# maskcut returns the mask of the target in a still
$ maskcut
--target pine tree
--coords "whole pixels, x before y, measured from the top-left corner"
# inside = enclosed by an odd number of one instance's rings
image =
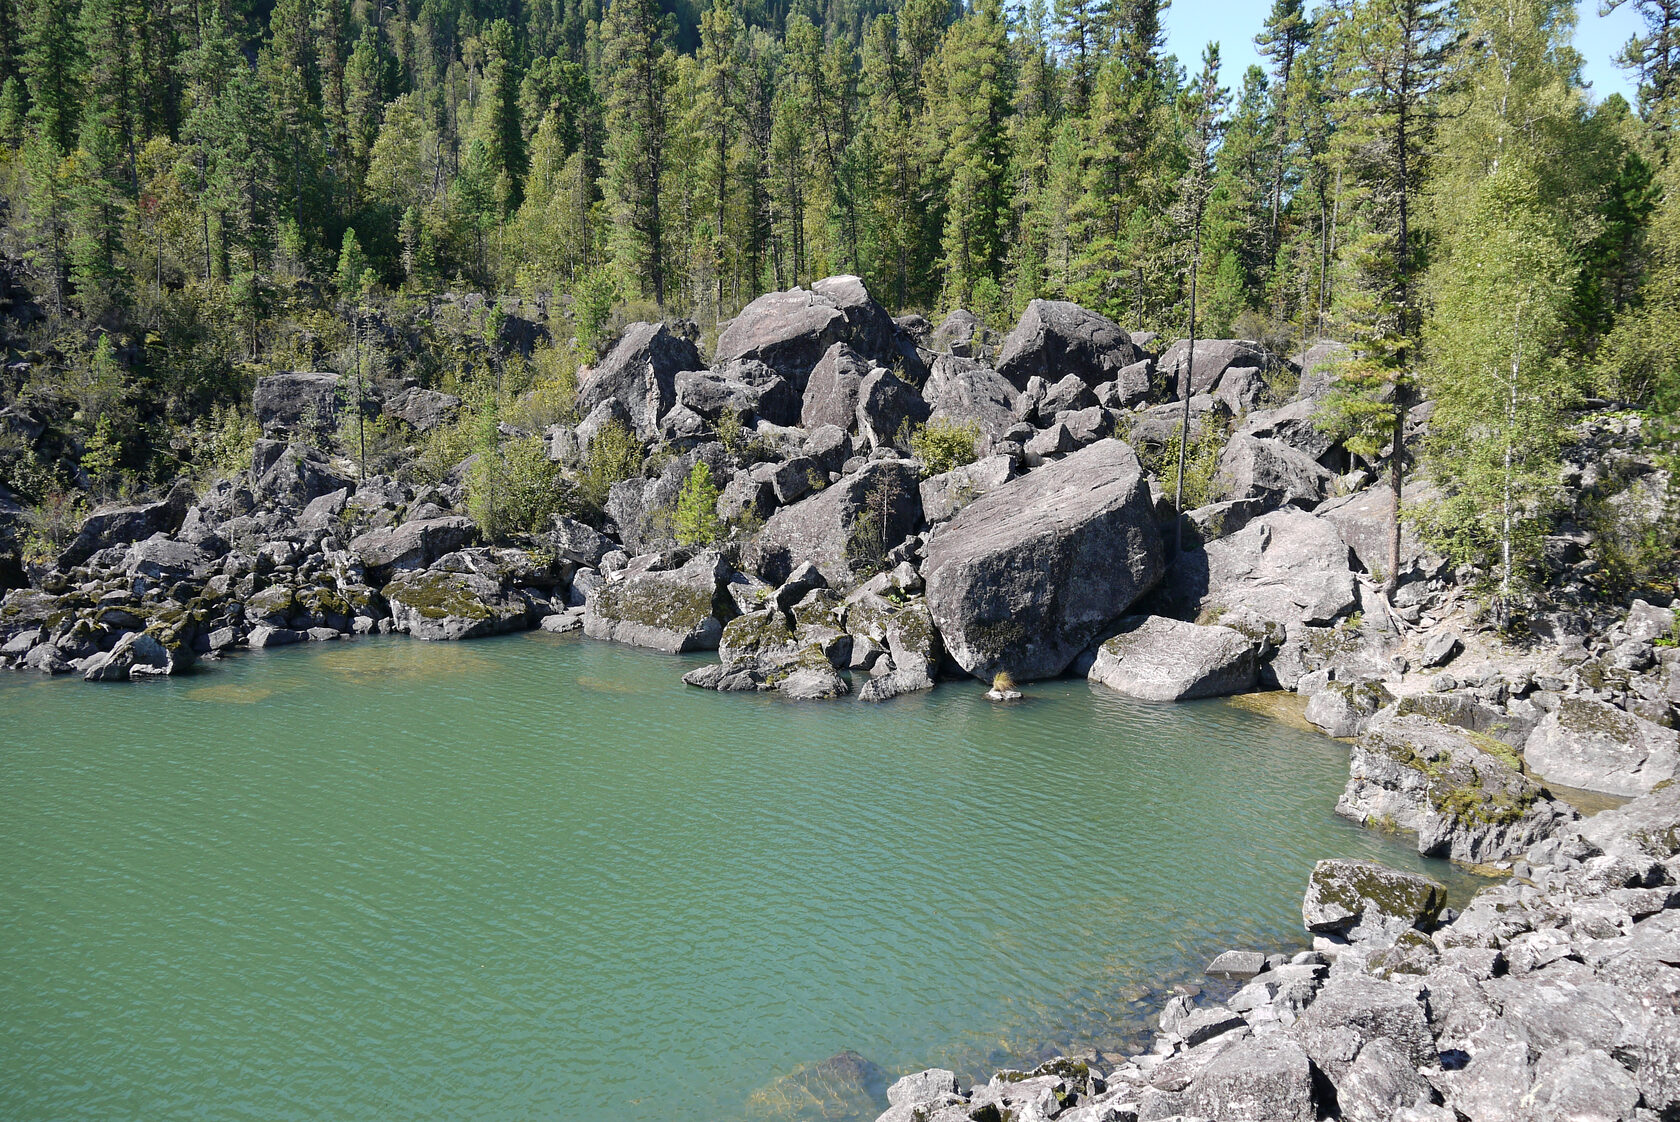
[[[1434,99],[1445,76],[1451,29],[1445,0],[1356,0],[1335,23],[1338,53],[1343,62],[1339,94],[1350,127],[1341,134],[1367,193],[1365,219],[1369,233],[1353,250],[1362,278],[1350,309],[1357,322],[1356,360],[1343,368],[1340,390],[1326,405],[1335,423],[1349,433],[1348,447],[1370,459],[1388,447],[1391,500],[1385,591],[1391,595],[1398,582],[1401,506],[1407,457],[1406,418],[1415,401],[1420,320],[1417,283],[1422,264],[1419,231],[1413,215],[1435,119]]]
[[[946,140],[941,170],[946,182],[944,234],[942,238],[945,305],[967,305],[983,281],[993,293],[998,291],[1007,251],[1006,240],[1010,215],[1008,121],[1013,95],[1013,77],[1002,10],[998,0],[978,0],[972,10],[949,29],[929,81],[932,124]]]
[[[625,280],[650,290],[657,305],[666,302],[665,227],[661,206],[666,174],[665,157],[669,113],[666,99],[672,80],[672,61],[668,40],[672,32],[671,21],[653,0],[619,0],[611,6],[603,32],[603,65],[608,78],[607,119],[609,142],[609,195],[615,219],[615,255]]]
[[[76,0],[30,0],[22,6],[20,68],[27,87],[30,120],[37,132],[62,153],[72,150],[81,119],[85,59],[77,29]]]

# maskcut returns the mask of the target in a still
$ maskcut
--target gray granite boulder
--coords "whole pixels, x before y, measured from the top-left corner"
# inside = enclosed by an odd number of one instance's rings
[[[670,653],[717,649],[726,621],[734,617],[735,607],[724,587],[734,571],[717,551],[704,551],[676,568],[633,572],[600,586],[585,604],[584,632],[591,638],[606,639]]]
[[[1360,974],[1333,976],[1292,1028],[1291,1035],[1299,1041],[1317,1067],[1336,1085],[1347,1076],[1360,1050],[1374,1040],[1386,1040],[1414,1067],[1437,1065],[1438,1056],[1426,1014],[1415,993],[1399,985]]]
[[[134,576],[142,576],[165,584],[205,574],[211,561],[200,549],[189,543],[174,540],[160,533],[130,546],[121,563],[122,571]]]
[[[1087,677],[1128,697],[1157,701],[1175,701],[1242,693],[1254,688],[1258,675],[1258,644],[1250,637],[1230,628],[1199,625],[1160,616],[1137,616],[1121,621],[1120,633],[1102,644]]]
[[[1162,448],[1177,437],[1182,421],[1184,407],[1182,402],[1171,401],[1144,408],[1131,417],[1127,426],[1128,440],[1136,446],[1149,445]],[[1211,430],[1223,432],[1231,419],[1230,411],[1222,401],[1205,394],[1191,397],[1188,424],[1189,441],[1193,444]]]
[[[1415,831],[1419,853],[1479,864],[1508,860],[1573,820],[1574,812],[1552,799],[1545,789],[1519,771],[1516,755],[1498,741],[1416,715],[1398,715],[1392,707],[1375,717],[1354,743],[1350,759],[1350,779],[1336,807],[1337,813],[1368,826]]]
[[[1273,359],[1260,343],[1246,340],[1220,340],[1196,339],[1194,345],[1194,371],[1192,379],[1192,395],[1212,393],[1225,373],[1234,367],[1264,367]],[[1178,340],[1159,357],[1157,367],[1169,391],[1175,399],[1181,396],[1181,381],[1189,362],[1189,340]]]
[[[174,674],[192,662],[191,651],[171,650],[150,633],[132,632],[122,637],[110,651],[93,655],[84,667],[83,676],[86,681],[126,681]]]
[[[1014,330],[1003,340],[996,362],[997,372],[1019,389],[1025,388],[1028,379],[1037,376],[1052,384],[1071,374],[1077,375],[1090,387],[1114,380],[1121,370],[1143,360],[1147,355],[1133,343],[1129,334],[1106,317],[1069,301],[1031,300]]]
[[[1175,615],[1215,624],[1227,612],[1242,612],[1272,623],[1326,625],[1353,611],[1359,603],[1347,545],[1332,525],[1305,512],[1285,508],[1255,519],[1236,532],[1184,553],[1175,559],[1161,593]]]
[[[1279,1035],[1242,1040],[1213,1058],[1192,1080],[1173,1108],[1185,1115],[1210,1119],[1214,1122],[1316,1122],[1318,1111],[1312,1068],[1307,1052],[1291,1038]]]
[[[829,424],[848,431],[856,424],[856,413],[860,387],[872,368],[871,363],[845,343],[837,342],[828,348],[811,372],[805,387],[800,413],[800,425],[809,431]]]
[[[1311,400],[1298,400],[1277,408],[1250,411],[1236,430],[1237,435],[1280,442],[1316,461],[1320,460],[1335,447],[1334,437],[1319,428],[1316,422],[1317,403]]]
[[[279,441],[259,440],[253,450],[250,472],[250,489],[258,504],[300,512],[314,499],[341,489],[353,488],[354,481],[335,467],[325,453],[312,446],[297,443],[287,444]]]
[[[285,438],[298,433],[326,433],[335,430],[340,406],[340,376],[334,373],[316,372],[287,372],[259,378],[253,394],[253,405],[256,418],[265,436]]]
[[[1306,719],[1330,736],[1344,738],[1357,736],[1377,713],[1393,703],[1395,698],[1380,681],[1357,679],[1349,681],[1331,680],[1311,695],[1304,714]]]
[[[1221,454],[1214,484],[1221,497],[1227,500],[1255,499],[1272,506],[1314,507],[1324,499],[1333,481],[1331,473],[1305,454],[1279,441],[1265,440],[1239,434],[1232,437]]]
[[[994,369],[971,359],[943,354],[935,359],[921,393],[931,410],[929,420],[942,419],[960,424],[973,422],[980,428],[980,443],[987,448],[1001,440],[1015,422],[1013,407],[1017,391],[1011,383]]]
[[[156,502],[103,509],[86,516],[76,535],[57,558],[57,568],[66,570],[80,564],[99,551],[117,545],[125,545],[149,538],[156,534],[173,534],[180,526],[192,502],[192,491],[183,483],[172,489],[166,498]]]
[[[1610,704],[1586,698],[1562,696],[1529,736],[1523,753],[1529,768],[1548,781],[1565,786],[1623,796],[1640,795],[1680,773],[1680,733],[1645,720]]]
[[[949,653],[963,669],[984,679],[1005,670],[1021,681],[1058,675],[1161,578],[1162,547],[1143,470],[1130,446],[1105,439],[979,497],[931,534],[923,567],[929,606]]]
[[[636,323],[629,325],[607,356],[590,372],[580,388],[579,407],[588,414],[610,398],[621,402],[635,431],[646,439],[658,435],[660,420],[676,402],[676,376],[681,372],[699,369],[703,364],[693,343],[671,332],[663,323]]]
[[[1446,888],[1434,879],[1393,869],[1375,862],[1339,859],[1318,861],[1311,873],[1302,906],[1303,923],[1313,934],[1333,936],[1350,943],[1388,946],[1409,929],[1427,932],[1433,928],[1446,902]]]
[[[1373,575],[1385,572],[1387,567],[1389,514],[1391,509],[1391,492],[1385,486],[1375,486],[1347,495],[1329,499],[1313,509],[1315,515],[1333,524],[1352,550],[1360,568]],[[1425,565],[1427,558],[1426,550],[1412,527],[1403,520],[1401,536],[1401,575],[1403,579]],[[1436,493],[1433,487],[1422,483],[1408,483],[1404,499],[1407,503],[1426,501]]]
[[[677,408],[686,408],[712,427],[727,413],[744,423],[758,417],[780,426],[799,423],[800,402],[787,381],[761,363],[743,360],[719,371],[707,370],[683,371],[676,376]],[[663,424],[671,425],[669,412]]]
[[[438,517],[412,520],[395,526],[376,529],[358,536],[349,543],[349,548],[368,570],[390,571],[422,569],[466,544],[474,536],[475,528],[470,519],[457,515],[444,515]]]
[[[907,460],[877,460],[807,498],[775,511],[759,535],[760,576],[779,586],[801,561],[812,561],[833,586],[848,587],[855,583],[858,574],[884,561],[885,553],[913,533],[922,516],[915,463]]]
[[[529,624],[526,601],[505,591],[500,582],[487,574],[461,571],[425,570],[400,571],[382,590],[389,605],[393,629],[423,640],[457,640],[477,638],[522,629]]]
[[[384,407],[385,413],[407,424],[419,433],[425,433],[453,422],[459,412],[462,402],[458,396],[418,387],[409,387],[388,400]]]
[[[931,525],[947,521],[973,500],[1007,483],[1015,475],[1013,462],[1008,456],[994,455],[921,481],[919,487],[924,515]]]
[[[887,313],[875,303],[857,277],[833,277],[815,283],[810,290],[799,288],[762,295],[750,303],[721,333],[714,358],[719,365],[743,358],[758,359],[784,377],[802,395],[812,370],[834,343],[845,342],[864,357],[890,366],[898,356],[896,329]]]
[[[907,455],[911,450],[910,440],[916,427],[926,423],[930,414],[930,408],[913,386],[886,370],[877,369],[864,378],[858,388],[858,397],[855,411],[857,431],[861,442],[866,442],[870,449],[890,448]]]

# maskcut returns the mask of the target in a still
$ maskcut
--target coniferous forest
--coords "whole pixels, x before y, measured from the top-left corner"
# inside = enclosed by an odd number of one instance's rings
[[[0,258],[5,298],[0,477],[48,547],[88,504],[239,464],[256,436],[248,409],[254,380],[275,371],[321,369],[409,381],[491,404],[497,423],[525,433],[573,415],[577,371],[633,319],[691,320],[704,340],[757,294],[852,272],[894,313],[969,308],[1001,335],[1034,297],[1070,299],[1165,340],[1196,334],[1257,339],[1284,355],[1335,338],[1357,354],[1324,416],[1375,460],[1410,403],[1433,403],[1427,457],[1448,498],[1434,513],[1436,535],[1471,556],[1545,527],[1572,410],[1595,398],[1656,418],[1645,430],[1661,446],[1680,390],[1680,2],[1631,0],[1649,31],[1626,44],[1620,62],[1638,77],[1638,105],[1584,89],[1569,0],[1274,0],[1257,43],[1266,63],[1221,86],[1216,43],[1191,60],[1164,52],[1163,0],[971,0],[671,0],[0,0]],[[429,455],[441,470],[470,448],[472,420]],[[374,455],[398,438],[374,431]]]

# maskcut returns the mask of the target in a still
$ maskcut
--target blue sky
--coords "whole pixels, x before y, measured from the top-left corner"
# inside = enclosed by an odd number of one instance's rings
[[[1252,42],[1271,7],[1271,0],[1172,0],[1165,17],[1169,48],[1189,71],[1197,69],[1203,47],[1211,39],[1221,42],[1222,82],[1235,89],[1248,65],[1260,61]],[[1585,58],[1584,76],[1599,100],[1618,92],[1633,101],[1633,82],[1610,59],[1641,24],[1630,2],[1607,17],[1598,17],[1598,0],[1581,2],[1575,45]]]

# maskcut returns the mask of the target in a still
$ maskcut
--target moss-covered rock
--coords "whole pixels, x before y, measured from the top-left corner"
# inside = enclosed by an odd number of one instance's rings
[[[1491,752],[1486,737],[1416,715],[1400,715],[1394,705],[1375,716],[1354,744],[1350,758],[1350,780],[1337,806],[1337,812],[1358,822],[1416,831],[1419,853],[1475,864],[1487,864],[1511,858],[1573,819],[1576,814],[1506,760]]]
[[[525,602],[504,592],[499,583],[478,573],[422,570],[398,574],[383,590],[389,604],[394,628],[426,640],[452,640],[474,638],[520,629],[529,623]]]
[[[722,636],[724,622],[734,617],[736,609],[725,588],[733,570],[717,551],[705,551],[677,568],[638,572],[600,586],[585,604],[584,632],[589,636],[672,653],[717,649]]]
[[[1430,878],[1397,870],[1373,862],[1349,860],[1318,861],[1311,874],[1302,907],[1303,922],[1309,931],[1358,943],[1389,946],[1407,930],[1431,930],[1446,902],[1445,886]]]

